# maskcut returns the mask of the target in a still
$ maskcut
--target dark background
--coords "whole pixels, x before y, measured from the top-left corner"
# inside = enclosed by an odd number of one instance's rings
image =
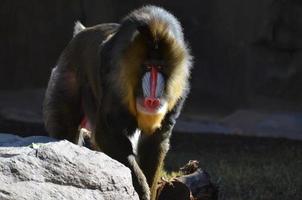
[[[155,1],[132,0],[123,1],[117,0],[43,0],[0,0],[0,94],[6,94],[7,90],[16,90],[45,88],[52,68],[55,64],[60,53],[72,37],[74,22],[79,19],[85,26],[91,26],[99,23],[112,22],[117,22],[131,10],[146,4],[153,4],[162,6],[173,13],[183,24],[185,35],[194,55],[194,67],[192,75],[192,91],[186,106],[185,111],[189,113],[203,113],[213,111],[228,111],[241,108],[267,110],[281,110],[292,111],[301,110],[302,86],[302,0],[296,0],[188,0],[184,1],[160,0]]]

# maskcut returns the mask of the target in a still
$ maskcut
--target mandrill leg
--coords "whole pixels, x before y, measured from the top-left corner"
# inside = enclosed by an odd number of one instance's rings
[[[58,139],[66,139],[75,143],[78,143],[79,134],[78,127],[80,123],[81,118],[80,109],[80,104],[79,91],[78,84],[76,80],[76,74],[72,71],[66,70],[62,70],[56,66],[52,71],[43,105],[43,112],[45,124],[47,130],[50,136],[54,137]]]
[[[157,182],[159,178],[161,170],[162,170],[163,162],[164,159],[169,147],[169,137],[165,138],[160,134],[155,133],[152,135],[141,135],[138,145],[138,149],[137,149],[139,164],[145,175],[151,191],[151,199],[154,200],[156,196],[157,186]]]

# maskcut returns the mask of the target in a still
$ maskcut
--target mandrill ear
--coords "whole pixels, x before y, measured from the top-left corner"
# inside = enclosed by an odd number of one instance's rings
[[[75,24],[74,28],[73,37],[77,35],[77,34],[87,28],[79,21],[76,21]]]

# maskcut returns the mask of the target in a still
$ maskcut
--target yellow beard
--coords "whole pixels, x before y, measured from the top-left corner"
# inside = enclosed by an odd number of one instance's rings
[[[141,129],[144,134],[150,135],[154,133],[156,129],[161,127],[161,123],[164,116],[164,113],[162,113],[151,115],[144,113],[142,113],[138,111],[137,114],[138,127]]]

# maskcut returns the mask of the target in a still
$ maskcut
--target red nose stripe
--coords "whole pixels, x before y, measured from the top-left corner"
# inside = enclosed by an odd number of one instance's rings
[[[152,66],[151,69],[151,78],[150,83],[151,81],[150,86],[151,84],[151,89],[150,94],[151,92],[151,97],[155,98],[156,96],[157,79],[157,74],[158,72],[156,67],[154,66]]]

